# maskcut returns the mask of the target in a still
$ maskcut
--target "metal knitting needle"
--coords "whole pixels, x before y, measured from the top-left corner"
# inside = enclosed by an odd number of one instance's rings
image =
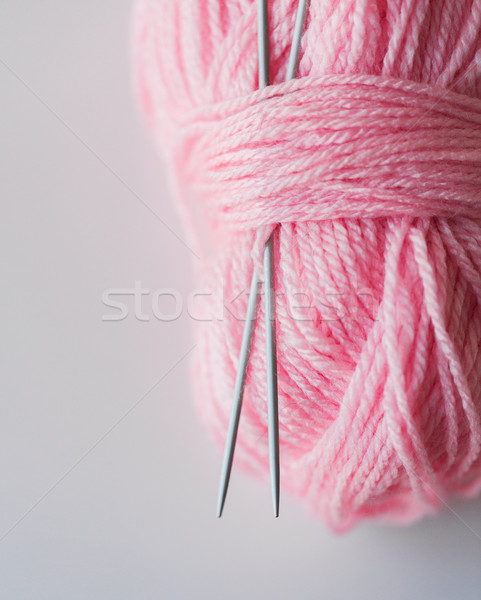
[[[267,397],[268,407],[268,421],[269,455],[270,470],[272,497],[275,517],[279,517],[280,485],[279,430],[278,409],[278,390],[276,336],[274,262],[274,245],[272,233],[267,242],[264,252],[264,270],[266,338]],[[291,49],[286,77],[287,81],[295,77],[297,70],[301,38],[304,25],[307,6],[307,0],[300,0],[298,6]],[[267,29],[267,22],[263,24]]]
[[[264,251],[264,263],[267,363],[268,411],[269,453],[273,505],[275,518],[279,515],[280,480],[277,376],[277,363],[275,325],[275,302],[273,260],[273,238],[271,234]],[[258,278],[254,269],[252,277],[245,324],[241,346],[238,369],[235,383],[233,404],[227,434],[222,467],[217,510],[218,518],[222,515],[230,477],[242,405],[244,390],[258,298]],[[268,23],[267,0],[258,0],[258,22],[259,88],[266,87],[269,83],[268,32]],[[300,45],[307,9],[308,0],[299,0],[286,80],[294,78],[297,70]]]
[[[268,440],[272,498],[275,518],[279,516],[280,478],[278,400],[277,362],[275,308],[274,271],[274,243],[272,232],[264,248],[263,260],[264,274],[265,308],[266,369],[267,375]],[[258,0],[258,24],[259,88],[269,86],[268,24],[267,0]]]
[[[309,0],[299,0],[296,16],[296,20],[294,28],[293,36],[286,77],[286,81],[293,79],[297,76],[297,71],[299,63],[300,42],[304,28]]]
[[[254,269],[252,277],[246,317],[246,322],[244,327],[238,367],[234,389],[234,398],[228,428],[223,459],[217,509],[217,516],[221,517],[227,493],[232,466],[242,405],[253,331],[253,326],[257,308],[259,280]],[[257,7],[258,35],[258,74],[259,88],[267,87],[269,78],[268,35],[268,19],[267,0],[258,0]]]

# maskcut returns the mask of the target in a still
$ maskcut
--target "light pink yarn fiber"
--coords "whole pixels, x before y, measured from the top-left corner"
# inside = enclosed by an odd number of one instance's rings
[[[253,262],[260,273],[261,250],[271,231],[275,232],[281,459],[281,484],[335,530],[342,532],[365,518],[378,517],[391,522],[406,523],[439,509],[454,496],[473,496],[481,487],[481,0],[312,0],[303,40],[298,80],[283,84],[297,3],[293,0],[270,1],[271,87],[257,91],[256,1],[250,0],[137,0],[134,22],[137,84],[149,124],[165,156],[192,245],[202,258],[198,281],[213,294],[210,321],[199,324],[195,388],[198,410],[221,447],[225,439]],[[235,462],[262,477],[268,474],[264,323],[264,308],[260,302]],[[221,292],[227,307],[220,319],[217,308]]]

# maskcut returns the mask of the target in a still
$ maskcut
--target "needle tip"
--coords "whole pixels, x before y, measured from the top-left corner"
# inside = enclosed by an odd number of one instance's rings
[[[217,517],[220,518],[222,517],[223,510],[225,501],[225,490],[224,490],[219,499],[217,507]]]
[[[273,508],[274,517],[277,518],[279,517],[280,507],[280,492],[279,475],[278,471],[275,471],[275,478],[273,484],[272,492]]]

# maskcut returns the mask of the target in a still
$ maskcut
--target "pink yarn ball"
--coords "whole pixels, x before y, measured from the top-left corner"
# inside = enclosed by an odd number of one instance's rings
[[[380,517],[391,522],[409,522],[438,509],[454,495],[471,497],[481,489],[481,2],[465,0],[312,0],[303,38],[298,80],[284,83],[297,3],[291,0],[270,1],[270,87],[258,91],[256,9],[255,0],[139,0],[135,12],[136,74],[143,107],[167,162],[178,202],[197,252],[203,257],[198,280],[212,292],[212,321],[200,323],[195,386],[199,412],[221,446],[225,440],[253,262],[262,277],[260,257],[263,245],[273,230],[275,238],[281,458],[281,484],[335,530],[344,530],[365,518]],[[268,471],[264,325],[264,306],[260,302],[235,462],[264,477]],[[217,307],[222,291],[225,305],[222,319]]]

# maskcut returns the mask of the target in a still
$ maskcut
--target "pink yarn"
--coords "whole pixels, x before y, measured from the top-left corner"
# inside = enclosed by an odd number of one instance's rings
[[[275,235],[282,489],[297,495],[334,530],[345,530],[364,518],[379,517],[392,522],[410,522],[439,508],[454,495],[471,497],[481,486],[481,1],[465,0],[312,0],[303,40],[298,80],[283,84],[297,3],[293,0],[270,1],[271,87],[257,91],[256,5],[254,0],[137,0],[135,16],[136,77],[144,109],[167,162],[180,207],[198,253],[205,258],[198,280],[217,294],[212,297],[212,321],[201,323],[195,387],[199,412],[221,446],[225,439],[253,261],[260,273],[261,248],[273,229]],[[268,471],[264,323],[263,306],[260,302],[235,462],[264,477]],[[224,318],[218,318],[217,300],[224,291]]]

